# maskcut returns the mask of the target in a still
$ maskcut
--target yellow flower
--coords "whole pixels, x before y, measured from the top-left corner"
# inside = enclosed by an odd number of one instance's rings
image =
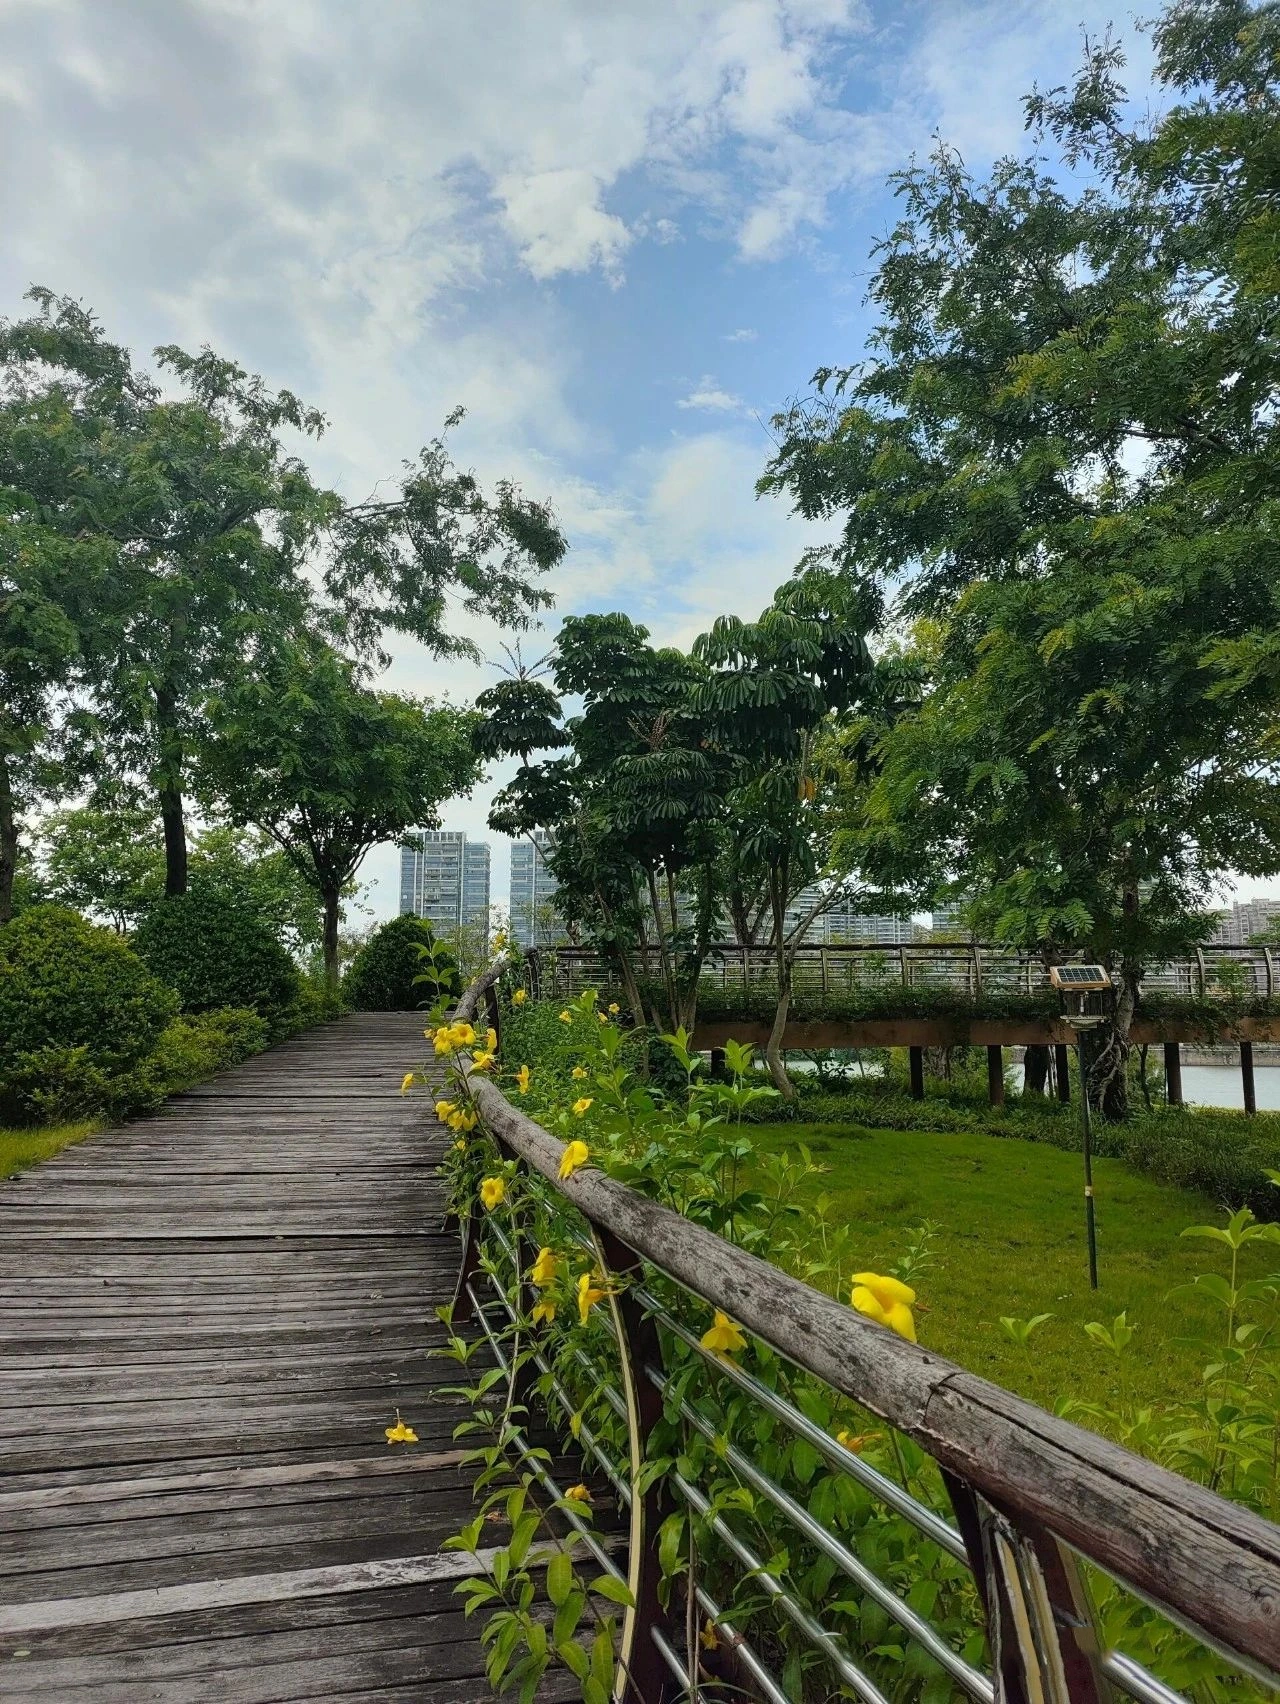
[[[385,1435],[389,1444],[402,1443],[414,1443],[419,1441],[416,1432],[403,1421],[397,1408],[395,1425],[385,1429]]]
[[[434,1033],[433,1042],[435,1052],[438,1056],[447,1057],[454,1051],[454,1042],[450,1031],[446,1028],[441,1028]]]
[[[531,1319],[535,1325],[543,1322],[550,1323],[555,1320],[557,1309],[557,1304],[554,1299],[539,1301],[532,1311]]]
[[[714,1650],[719,1647],[720,1641],[713,1622],[708,1618],[699,1634],[699,1641],[703,1648],[709,1650]]]
[[[404,1075],[402,1082],[401,1091],[402,1095],[406,1093],[416,1080],[416,1072],[410,1071]]]
[[[491,1053],[496,1053],[498,1045],[498,1035],[494,1028],[490,1027],[486,1029],[485,1048]]]
[[[573,1103],[572,1110],[573,1114],[578,1117],[583,1117],[593,1104],[593,1099],[589,1097],[582,1097]]]
[[[502,951],[508,945],[508,937],[505,931],[500,930],[494,933],[492,940],[492,944],[494,951]]]
[[[445,1099],[440,1099],[435,1104],[436,1117],[442,1122],[448,1121],[453,1113],[457,1110],[455,1104]]]
[[[526,1003],[528,997],[527,992],[524,988],[518,988],[513,992],[512,999],[512,1004],[516,1006],[520,1006]]]
[[[455,1023],[451,1027],[450,1032],[456,1042],[460,1045],[471,1045],[476,1039],[474,1028],[468,1023],[463,1021]]]
[[[531,1281],[536,1287],[545,1288],[555,1282],[561,1264],[559,1256],[549,1246],[543,1246],[540,1250],[530,1272]]]
[[[572,1071],[572,1076],[574,1080],[585,1080],[589,1074],[587,1069],[580,1065],[576,1065]]]
[[[464,1139],[460,1139],[453,1144],[455,1150],[466,1152],[467,1144]]]
[[[608,1016],[602,1012],[597,1013],[598,1020],[601,1025],[607,1025],[609,1021]]]
[[[460,1128],[466,1131],[470,1131],[474,1129],[478,1122],[478,1115],[473,1111],[467,1110],[461,1113],[461,1119]]]
[[[716,1308],[713,1324],[703,1335],[700,1341],[703,1347],[716,1352],[727,1354],[741,1351],[746,1348],[746,1341],[741,1328],[722,1311]]]
[[[876,1432],[856,1435],[842,1429],[836,1435],[837,1441],[846,1449],[855,1455],[861,1454],[868,1444],[879,1438],[883,1434]]]
[[[592,1307],[606,1298],[609,1292],[602,1282],[600,1286],[593,1284],[591,1272],[582,1272],[577,1283],[577,1293],[580,1322],[585,1325]]]
[[[483,1072],[491,1069],[495,1062],[495,1056],[491,1051],[477,1050],[472,1053],[472,1069]]]
[[[530,1085],[531,1073],[528,1064],[523,1064],[516,1075],[516,1081],[519,1091],[522,1095],[527,1093]]]
[[[610,1015],[618,1015],[620,1012],[620,1005],[616,1002],[612,1002],[608,1007],[608,1011]]]
[[[481,1200],[486,1210],[492,1210],[501,1204],[506,1194],[505,1180],[500,1177],[489,1177],[482,1180],[480,1191]]]
[[[916,1335],[911,1307],[916,1301],[916,1291],[891,1276],[883,1276],[870,1272],[854,1274],[850,1302],[856,1310],[914,1343]]]
[[[591,1493],[585,1485],[580,1483],[568,1489],[565,1493],[566,1500],[584,1504],[590,1504],[592,1500]]]
[[[573,1015],[569,1009],[563,1009],[559,1015],[559,1021],[567,1025],[573,1023]]]
[[[567,1180],[579,1169],[588,1163],[590,1152],[587,1144],[580,1140],[575,1140],[566,1145],[559,1167],[559,1177],[563,1180]]]

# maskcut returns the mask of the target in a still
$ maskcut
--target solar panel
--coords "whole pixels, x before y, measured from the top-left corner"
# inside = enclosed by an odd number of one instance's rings
[[[1081,991],[1108,989],[1111,985],[1110,975],[1104,966],[1093,965],[1050,966],[1050,977],[1055,986]]]

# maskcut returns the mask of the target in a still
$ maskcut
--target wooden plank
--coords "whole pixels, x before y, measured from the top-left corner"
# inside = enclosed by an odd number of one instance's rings
[[[488,1569],[496,1552],[496,1546],[473,1556],[454,1551],[401,1556],[345,1565],[252,1574],[229,1579],[201,1579],[188,1583],[120,1592],[0,1605],[0,1634],[27,1634],[45,1628],[91,1625],[147,1617],[199,1613],[208,1609],[330,1595],[337,1593],[390,1589],[398,1586],[464,1578],[481,1567]]]
[[[475,1704],[487,1694],[476,1630],[461,1619],[451,1586],[476,1563],[439,1545],[471,1516],[470,1482],[452,1434],[463,1400],[442,1393],[457,1369],[428,1355],[445,1337],[433,1309],[451,1294],[458,1259],[435,1168],[445,1147],[426,1095],[400,1097],[400,1076],[424,1055],[419,1016],[365,1014],[300,1039],[170,1103],[156,1116],[107,1132],[0,1187],[0,1694],[18,1704],[185,1704],[208,1695],[226,1704],[329,1698]],[[417,1428],[419,1446],[388,1451],[382,1434],[399,1407]]]

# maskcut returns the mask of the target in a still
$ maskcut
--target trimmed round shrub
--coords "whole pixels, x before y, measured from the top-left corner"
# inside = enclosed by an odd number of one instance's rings
[[[359,949],[341,984],[346,1002],[355,1009],[381,1011],[413,1010],[431,1006],[442,993],[454,998],[462,993],[462,984],[455,957],[436,942],[428,922],[411,914],[402,915],[379,927]],[[435,982],[414,982],[423,975],[434,976]]]
[[[178,998],[113,931],[93,925],[69,908],[38,904],[0,930],[0,1120],[24,1121],[33,1117],[68,1117],[112,1105],[114,1084],[150,1054],[178,1007]]]
[[[247,1008],[269,1017],[290,1003],[298,993],[301,979],[296,965],[269,925],[250,907],[232,900],[226,893],[194,883],[186,895],[163,898],[150,906],[133,934],[132,947],[153,973],[178,992],[183,1011],[197,1013],[223,1008]]]

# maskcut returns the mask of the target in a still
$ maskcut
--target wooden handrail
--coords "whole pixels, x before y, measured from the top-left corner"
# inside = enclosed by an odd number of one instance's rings
[[[469,1073],[470,1092],[488,1130],[588,1219],[711,1307],[720,1307],[778,1353],[915,1440],[945,1471],[973,1487],[1008,1518],[1044,1528],[1219,1650],[1270,1676],[1280,1673],[1280,1526],[1085,1429],[1063,1420],[938,1355],[882,1329],[845,1305],[595,1169],[586,1168],[565,1181],[558,1176],[564,1145],[508,1101],[499,1088],[480,1073]],[[471,987],[457,1009],[468,1020],[500,972],[496,968]]]

